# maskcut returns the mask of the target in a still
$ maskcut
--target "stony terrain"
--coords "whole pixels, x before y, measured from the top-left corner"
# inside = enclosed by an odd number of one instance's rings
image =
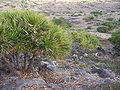
[[[76,25],[80,28],[82,29],[91,28],[91,30],[87,29],[91,32],[96,31],[96,29],[102,22],[107,20],[107,18],[112,18],[116,19],[116,20],[120,18],[120,2],[119,0],[113,1],[110,0],[93,2],[92,3],[88,2],[82,2],[85,0],[81,0],[78,2],[51,2],[43,0],[44,1],[38,0],[25,0],[27,1],[21,0],[3,0],[1,1],[0,2],[0,10],[17,9],[31,9],[36,11],[41,12],[45,14],[51,18],[56,17],[62,17],[66,19],[68,21]],[[99,16],[94,18],[92,21],[87,22],[83,19],[90,16],[94,16],[90,13],[96,11],[101,11],[102,13],[103,14]],[[108,34],[109,35],[105,34],[105,35],[103,34],[103,38],[108,38],[111,36]],[[99,35],[98,33],[99,37],[102,37]],[[92,34],[94,34],[93,32]]]
[[[75,43],[75,45],[73,45],[72,53],[69,58],[66,59],[66,61],[59,61],[39,60],[40,58],[37,59],[40,61],[35,67],[35,69],[39,68],[42,68],[39,72],[38,70],[34,72],[34,76],[33,73],[20,78],[19,78],[15,76],[11,77],[11,75],[6,75],[5,77],[5,73],[0,70],[0,90],[101,90],[102,88],[101,86],[109,88],[106,90],[112,90],[111,87],[114,83],[119,82],[120,82],[120,76],[113,71],[112,71],[108,69],[104,69],[100,67],[93,67],[100,64],[102,64],[101,62],[96,64],[94,60],[90,60],[89,56],[91,56],[98,59],[103,60],[103,59],[107,61],[108,60],[112,57],[112,61],[114,59],[113,55],[117,53],[116,52],[115,48],[113,51],[113,47],[111,44],[107,45],[109,42],[106,42],[106,38],[107,40],[110,36],[111,38],[111,33],[102,33],[96,32],[96,27],[100,26],[101,22],[106,21],[107,18],[112,18],[116,19],[116,20],[120,18],[120,1],[118,0],[110,1],[112,0],[98,0],[94,2],[93,1],[95,0],[92,0],[92,3],[85,0],[81,0],[81,2],[78,2],[78,0],[75,1],[77,2],[68,2],[68,0],[65,1],[67,2],[58,2],[62,0],[56,0],[56,2],[47,1],[43,0],[0,0],[0,10],[21,9],[29,9],[37,11],[43,13],[49,17],[51,19],[54,17],[62,17],[79,28],[88,30],[90,33],[96,35],[104,40],[105,40],[105,43],[103,50],[96,50],[96,52],[87,52],[83,50],[82,49],[78,43]],[[102,11],[103,14],[99,16],[94,18],[92,21],[86,22],[83,18],[90,16],[92,11]],[[74,55],[76,54],[73,52],[78,52],[78,55]],[[43,69],[42,67],[45,65],[47,66]],[[112,54],[108,55],[109,52],[112,52]],[[90,27],[93,29],[88,29],[86,28]],[[41,77],[38,73],[42,73]],[[120,87],[120,85],[117,86]],[[118,90],[120,89],[115,89]]]

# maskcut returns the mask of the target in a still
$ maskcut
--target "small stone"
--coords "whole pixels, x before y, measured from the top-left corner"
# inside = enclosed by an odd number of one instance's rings
[[[78,76],[74,76],[70,78],[73,80],[77,80],[76,81],[80,80],[80,77]]]
[[[47,68],[47,69],[51,71],[55,71],[57,68],[57,66],[59,66],[57,62],[55,61],[47,62],[49,61],[41,61],[41,66],[43,66]]]
[[[48,87],[52,89],[57,89],[55,90],[62,88],[60,86],[56,84],[51,83],[47,85],[49,86]]]
[[[71,77],[69,76],[65,76],[64,78],[64,82],[67,83],[71,81]]]

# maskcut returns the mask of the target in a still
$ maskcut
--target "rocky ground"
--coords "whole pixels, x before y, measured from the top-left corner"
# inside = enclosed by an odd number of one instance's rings
[[[63,2],[58,1],[56,2],[52,2],[44,0],[43,1],[39,0],[1,0],[0,3],[0,10],[20,9],[31,9],[36,11],[41,12],[45,14],[50,18],[57,17],[62,17],[66,19],[68,21],[74,24],[80,28],[83,29],[89,29],[87,30],[93,33],[91,34],[96,34],[92,32],[95,31],[96,33],[96,28],[103,22],[107,20],[109,18],[115,18],[113,19],[118,20],[120,17],[120,1],[118,0],[101,0],[103,1],[96,0],[92,0],[97,2],[92,2],[92,3],[85,0],[81,0],[74,2]],[[97,11],[101,11],[102,13],[102,15],[96,17],[95,16],[93,20],[87,22],[83,19],[85,18],[93,16],[92,12],[96,12]],[[106,34],[102,36],[98,34],[99,36],[105,38],[103,37],[109,38],[110,35],[108,34]],[[87,2],[84,2],[85,1]]]
[[[119,62],[120,51],[110,44],[106,39],[107,39],[112,36],[111,35],[110,33],[105,34],[96,32],[96,28],[101,25],[100,24],[100,23],[107,20],[107,18],[113,18],[117,20],[120,18],[120,1],[118,0],[110,1],[112,0],[101,1],[95,2],[89,3],[91,2],[52,2],[37,0],[0,0],[0,10],[21,9],[29,9],[37,11],[45,14],[51,19],[54,17],[62,17],[79,28],[88,30],[91,34],[94,34],[103,39],[101,40],[106,40],[103,42],[104,46],[100,49],[99,49],[94,52],[86,51],[82,50],[81,46],[77,43],[76,42],[73,46],[72,53],[69,58],[66,59],[66,61],[59,61],[39,60],[42,58],[38,58],[38,59],[39,63],[35,66],[35,70],[34,74],[32,73],[21,78],[16,76],[6,75],[2,70],[1,68],[0,73],[0,90],[100,90],[104,88],[108,88],[104,90],[120,90],[120,84],[118,84],[114,86],[114,83],[120,82],[120,79],[119,75],[115,72],[108,69],[108,68],[104,69],[100,67],[101,64],[111,62],[117,57]],[[91,21],[85,22],[84,18],[93,15],[90,13],[95,11],[102,11],[102,15],[96,17]],[[77,55],[73,52],[78,52],[78,54]],[[43,68],[41,68],[45,65],[47,67]],[[91,29],[86,29],[91,26]],[[99,60],[96,64],[96,60]],[[40,70],[36,69],[38,68],[42,69]],[[119,66],[120,62],[117,63]],[[113,87],[118,87],[117,89]],[[119,72],[120,68],[118,68]],[[110,89],[113,88],[115,89]]]

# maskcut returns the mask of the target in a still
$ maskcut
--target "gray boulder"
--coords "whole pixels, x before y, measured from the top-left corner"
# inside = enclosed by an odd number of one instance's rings
[[[45,81],[41,79],[37,79],[29,80],[30,79],[26,80],[21,80],[17,79],[14,83],[12,81],[8,81],[4,83],[1,85],[0,86],[0,90],[22,90],[25,86],[29,86],[38,85],[38,87],[43,86],[45,86],[46,82]],[[12,79],[11,78],[11,80],[12,80]]]
[[[110,78],[108,77],[113,78],[115,77],[115,74],[111,71],[106,69],[93,67],[92,66],[91,73],[95,74],[93,73],[97,73],[99,77],[104,78]]]

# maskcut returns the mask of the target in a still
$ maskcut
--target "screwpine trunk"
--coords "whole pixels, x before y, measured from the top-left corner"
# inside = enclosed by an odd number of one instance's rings
[[[18,76],[22,76],[19,74],[25,74],[32,71],[33,69],[33,60],[34,62],[33,57],[31,59],[29,59],[27,53],[25,55],[25,60],[21,63],[23,63],[23,66],[20,62],[19,59],[19,53],[15,53],[13,54],[13,53],[8,55],[4,54],[2,57],[2,60],[5,62],[11,73],[17,75]]]

